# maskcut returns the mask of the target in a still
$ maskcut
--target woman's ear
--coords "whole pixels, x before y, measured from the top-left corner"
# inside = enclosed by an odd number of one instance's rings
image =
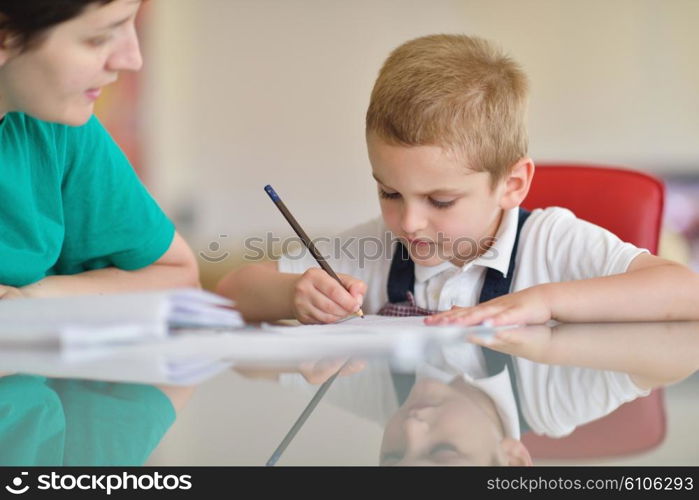
[[[532,158],[522,158],[511,168],[510,172],[504,180],[504,190],[500,198],[500,208],[507,210],[519,206],[523,202],[527,195],[534,175],[535,167]]]
[[[7,38],[9,37],[9,33],[5,30],[0,30],[0,67],[4,65],[9,57],[9,54]],[[1,16],[0,19],[1,21]]]
[[[19,52],[18,39],[17,35],[8,30],[0,30],[0,68],[14,55]],[[2,22],[2,17],[0,14],[0,22]]]

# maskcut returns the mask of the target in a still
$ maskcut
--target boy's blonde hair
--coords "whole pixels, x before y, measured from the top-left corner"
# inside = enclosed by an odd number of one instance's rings
[[[408,41],[392,52],[381,69],[373,90],[366,118],[367,137],[372,132],[387,143],[410,146],[425,145],[436,145],[462,155],[470,169],[490,172],[493,186],[506,175],[517,161],[526,156],[528,142],[525,121],[528,87],[527,78],[519,65],[486,40],[462,35],[431,35]]]

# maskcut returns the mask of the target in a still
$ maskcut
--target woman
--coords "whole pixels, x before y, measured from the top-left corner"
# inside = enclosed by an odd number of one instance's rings
[[[142,63],[134,23],[141,0],[0,0],[0,300],[100,293],[160,288],[198,286],[197,264],[190,249],[136,177],[128,161],[92,113],[102,87],[115,81],[120,71],[137,71]],[[53,380],[35,376],[0,374],[0,463],[16,465],[106,464],[139,464],[145,460],[174,419],[174,409],[183,403],[188,391],[131,384],[113,384],[68,380]]]

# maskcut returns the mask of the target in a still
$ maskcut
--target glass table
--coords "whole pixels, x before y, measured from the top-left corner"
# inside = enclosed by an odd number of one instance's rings
[[[566,464],[697,465],[699,461],[697,378],[699,363],[699,322],[659,323],[557,324],[499,329],[462,329],[399,337],[387,342],[348,333],[316,343],[309,337],[282,334],[271,348],[264,336],[228,339],[220,332],[184,332],[163,343],[104,347],[76,353],[49,348],[5,346],[0,349],[0,372],[119,382],[126,384],[196,384],[196,392],[148,458],[147,465],[265,465],[323,383],[344,364],[345,371],[335,379],[280,455],[277,465],[533,465]]]

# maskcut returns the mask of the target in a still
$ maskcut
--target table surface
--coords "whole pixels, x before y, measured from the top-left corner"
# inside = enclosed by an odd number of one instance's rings
[[[279,465],[454,465],[544,463],[561,459],[591,463],[615,463],[647,457],[647,464],[698,464],[699,456],[696,426],[699,402],[691,396],[695,389],[682,392],[672,388],[697,387],[694,373],[699,365],[699,322],[660,322],[656,323],[560,324],[505,329],[494,334],[472,332],[411,350],[407,366],[392,350],[373,349],[358,356],[356,346],[348,351],[354,361],[353,372],[337,378],[281,456]],[[325,357],[320,350],[311,358],[273,356],[267,361],[259,352],[255,362],[228,359],[217,366],[191,359],[168,372],[200,379],[195,394],[148,462],[153,465],[261,465],[266,462],[321,385],[346,359],[342,351],[333,350]],[[170,347],[126,348],[114,359],[99,353],[71,359],[50,350],[0,349],[0,372],[24,371],[59,360],[64,366],[102,366],[107,375],[116,364],[132,363],[133,372],[146,376],[138,365],[162,368],[168,353],[181,353],[184,342],[173,352]],[[657,401],[599,421],[629,400],[640,400],[647,391],[673,385],[666,397],[649,396]],[[481,344],[487,343],[496,351],[505,353],[500,367],[490,368]],[[642,444],[656,432],[667,436],[629,454],[632,443]],[[405,401],[399,405],[396,384],[405,384]],[[200,345],[210,342],[205,352],[218,348],[215,341],[203,335]],[[684,437],[667,449],[668,440],[679,434]],[[576,437],[581,429],[587,438]],[[540,435],[552,436],[542,442]]]

